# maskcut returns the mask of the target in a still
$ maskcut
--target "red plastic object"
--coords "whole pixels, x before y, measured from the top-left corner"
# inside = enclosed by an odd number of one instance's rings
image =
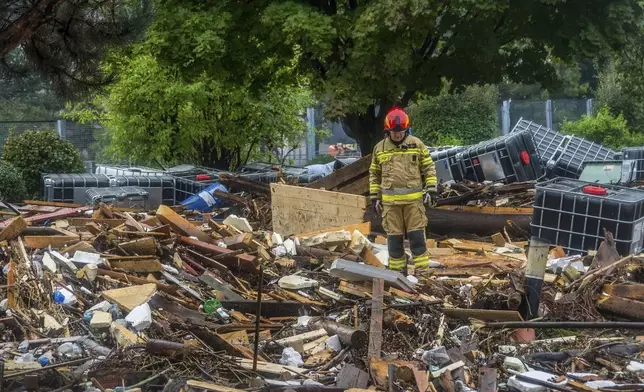
[[[521,151],[520,154],[520,158],[523,165],[529,165],[530,163],[530,156],[528,152],[526,151]]]
[[[210,175],[206,174],[199,174],[195,176],[195,180],[198,181],[206,181],[212,179],[212,177]]]
[[[589,185],[582,187],[582,191],[587,194],[602,196],[604,196],[608,194],[608,190],[600,186]]]

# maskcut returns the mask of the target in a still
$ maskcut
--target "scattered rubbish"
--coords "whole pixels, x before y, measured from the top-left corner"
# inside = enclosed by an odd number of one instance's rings
[[[427,252],[431,259],[428,270],[416,271],[411,261],[404,275],[388,269],[387,241],[377,216],[371,219],[367,201],[369,157],[358,159],[300,187],[293,181],[306,175],[292,168],[249,165],[238,175],[193,166],[134,174],[94,175],[50,176],[46,192],[74,188],[59,201],[27,201],[2,211],[0,258],[4,272],[0,319],[4,390],[168,391],[323,390],[494,391],[498,390],[543,391],[642,390],[644,369],[641,331],[644,317],[644,259],[641,255],[641,191],[572,179],[545,180],[556,167],[571,176],[582,167],[570,150],[558,161],[569,139],[530,123],[523,132],[474,148],[467,146],[438,152],[446,181],[440,186],[436,208],[428,208]],[[146,203],[107,202],[107,196],[89,206],[81,206],[87,188],[141,187],[148,194]],[[144,173],[154,179],[145,187]],[[534,138],[534,147],[526,135],[529,130]],[[457,162],[467,157],[468,167]]]

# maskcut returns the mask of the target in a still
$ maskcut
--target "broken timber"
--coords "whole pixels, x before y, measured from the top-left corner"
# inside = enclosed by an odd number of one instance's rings
[[[221,255],[222,257],[217,260],[229,268],[234,270],[237,269],[247,272],[254,272],[260,264],[256,257],[246,254],[230,254],[236,252],[231,250],[197,240],[183,236],[180,239],[183,244],[191,246],[200,251],[208,254]]]
[[[371,155],[368,155],[348,165],[336,170],[332,173],[309,184],[307,188],[323,189],[358,195],[364,195],[368,193],[369,167],[371,163]]]

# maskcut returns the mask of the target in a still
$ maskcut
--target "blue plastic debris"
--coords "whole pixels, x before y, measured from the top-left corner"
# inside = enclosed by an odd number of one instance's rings
[[[222,184],[218,182],[215,182],[200,192],[191,196],[182,202],[181,204],[184,208],[201,212],[207,212],[219,207],[223,206],[224,200],[219,199],[214,196],[214,191],[217,190],[224,192],[228,192],[228,189]]]

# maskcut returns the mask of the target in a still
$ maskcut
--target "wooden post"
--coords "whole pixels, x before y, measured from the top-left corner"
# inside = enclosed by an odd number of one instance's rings
[[[383,305],[384,279],[373,279],[372,300],[372,307],[369,337],[368,358],[380,358],[381,354],[382,341]]]
[[[528,258],[524,281],[525,291],[525,295],[519,309],[519,311],[524,320],[531,319],[537,317],[541,296],[541,291],[545,274],[547,260],[549,252],[549,241],[536,237],[531,237]]]

